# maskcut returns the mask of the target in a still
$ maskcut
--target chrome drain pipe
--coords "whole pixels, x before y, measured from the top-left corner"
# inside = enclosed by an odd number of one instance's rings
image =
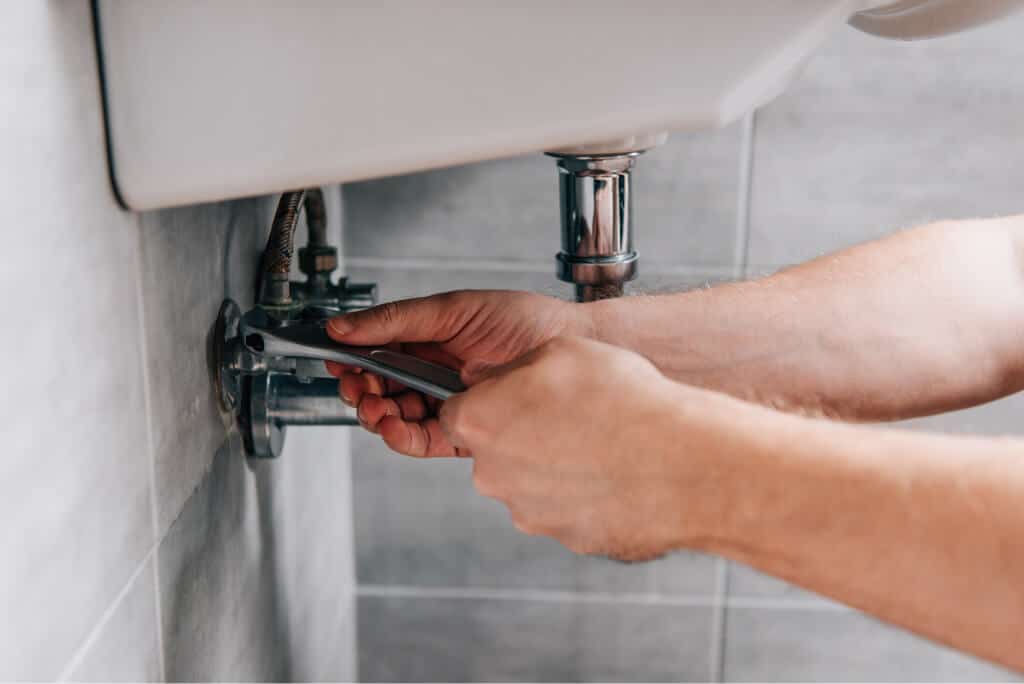
[[[559,189],[561,213],[561,251],[556,258],[557,277],[563,281],[574,284],[577,301],[589,301],[622,295],[625,283],[636,277],[638,256],[635,250],[631,195],[631,172],[639,152],[605,155],[577,155],[548,153],[556,159],[559,175]]]

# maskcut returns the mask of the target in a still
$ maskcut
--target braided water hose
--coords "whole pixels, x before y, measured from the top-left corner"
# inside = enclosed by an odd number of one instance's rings
[[[294,234],[305,191],[300,190],[283,193],[277,207],[263,258],[263,270],[265,274],[289,274],[290,266],[293,250]]]
[[[305,193],[303,190],[283,192],[278,204],[262,260],[259,300],[260,304],[267,307],[287,307],[291,302],[289,279],[295,229]]]

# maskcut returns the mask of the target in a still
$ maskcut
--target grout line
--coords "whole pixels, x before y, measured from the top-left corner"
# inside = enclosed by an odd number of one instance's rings
[[[391,585],[359,584],[355,594],[361,597],[517,601],[556,603],[573,603],[683,606],[716,606],[715,596],[687,594],[580,592],[564,590],[547,590],[457,587],[428,587],[405,585]],[[846,606],[825,600],[758,597],[726,597],[724,602],[728,607],[788,610],[835,611],[843,612],[854,610]]]
[[[155,446],[153,440],[153,427],[150,372],[147,364],[148,348],[145,321],[145,307],[143,291],[142,234],[141,214],[134,212],[138,246],[135,256],[137,282],[136,297],[140,336],[139,350],[143,389],[144,418],[146,434],[146,447],[149,457],[150,512],[152,533],[152,544],[127,581],[91,629],[83,642],[73,654],[59,676],[57,681],[66,681],[88,653],[148,562],[152,561],[154,589],[153,596],[160,680],[167,681],[162,612],[160,597],[159,548],[168,535],[194,495],[203,485],[212,467],[207,468],[175,517],[164,531],[160,531],[156,483]],[[230,250],[235,225],[232,219],[225,251]],[[356,585],[353,580],[351,588],[355,595]],[[225,278],[225,289],[228,284]]]
[[[346,430],[344,438],[348,463],[348,523],[349,543],[348,566],[345,571],[348,577],[346,589],[351,611],[349,632],[351,648],[348,675],[355,682],[360,682],[359,657],[360,650],[358,620],[358,571],[356,565],[355,496],[355,480],[352,467],[354,450],[351,430]],[[332,214],[336,216],[337,233],[335,237],[338,248],[338,257],[339,275],[343,277],[347,275],[347,269],[350,263],[345,254],[345,244],[346,224],[344,216],[344,194],[340,185],[333,185],[330,193],[336,200],[336,207],[328,207],[329,221]]]
[[[153,568],[154,599],[158,654],[158,662],[160,681],[167,682],[167,676],[164,631],[161,596],[161,578],[159,565],[160,551],[160,542],[156,542],[152,550],[153,558],[152,564]]]
[[[344,437],[348,462],[348,531],[350,540],[348,565],[346,572],[349,578],[348,587],[350,597],[355,597],[358,585],[356,562],[355,499],[354,493],[355,483],[352,467],[353,448],[352,431],[346,429]],[[332,225],[337,228],[333,236],[338,246],[338,256],[339,276],[347,276],[347,268],[350,262],[345,259],[344,245],[345,241],[346,225],[344,211],[344,195],[340,185],[329,186],[330,193],[325,193],[325,197],[334,197],[335,205],[328,207],[329,230]],[[353,629],[353,639],[358,640],[358,629]],[[356,642],[353,649],[353,653],[358,653],[358,643]],[[333,224],[329,222],[332,215],[336,217]]]
[[[715,570],[714,599],[714,610],[711,627],[711,647],[709,682],[723,682],[725,665],[725,631],[727,616],[727,609],[729,582],[729,562],[725,559],[721,557],[716,559]]]
[[[554,265],[547,261],[504,259],[451,258],[417,257],[349,257],[344,261],[349,268],[420,270],[430,271],[437,270],[457,270],[473,272],[488,272],[537,273],[554,274]],[[671,275],[732,277],[735,272],[734,266],[715,265],[699,266],[649,264],[645,262],[643,266],[643,274],[648,275]]]
[[[56,679],[61,682],[69,681],[74,672],[91,650],[116,611],[145,569],[147,563],[151,561],[155,562],[155,545],[149,551],[93,627],[81,645],[77,649]]]
[[[746,279],[749,274],[750,226],[752,198],[752,186],[754,167],[754,153],[756,138],[756,110],[744,116],[742,123],[738,176],[739,180],[737,198],[734,255],[734,269],[733,274],[736,279]]]
[[[857,612],[852,608],[842,604],[824,599],[793,599],[746,596],[727,596],[724,603],[726,608],[790,610],[800,610],[834,612]]]
[[[492,259],[432,257],[348,257],[345,262],[349,267],[375,269],[389,269],[396,268],[410,270],[456,269],[467,271],[508,271],[532,273],[541,273],[554,272],[554,267],[552,263],[530,260],[504,259]]]
[[[746,280],[749,276],[749,269],[752,196],[757,109],[744,116],[741,127],[741,142],[738,163],[738,177],[734,253],[734,280]],[[716,565],[715,580],[715,597],[717,601],[712,625],[711,662],[711,681],[724,683],[726,675],[728,611],[730,604],[730,562],[724,558],[719,558]]]
[[[544,602],[555,603],[572,602],[614,604],[648,604],[694,606],[711,606],[713,601],[712,597],[697,595],[639,594],[624,594],[601,592],[579,592],[563,590],[509,589],[497,588],[439,587],[425,587],[402,585],[384,585],[362,584],[357,587],[357,596],[364,596],[399,598],[431,598]]]
[[[149,555],[153,555],[154,573],[154,599],[160,681],[166,681],[162,611],[160,596],[160,579],[158,557],[158,549],[162,539],[160,531],[156,471],[156,450],[154,445],[151,388],[151,381],[148,363],[148,340],[145,323],[146,319],[143,280],[143,228],[140,214],[136,214],[137,237],[138,247],[136,255],[136,266],[138,281],[137,294],[136,298],[140,331],[140,349],[143,387],[146,436],[146,447],[149,458],[150,509],[152,530],[153,545]]]

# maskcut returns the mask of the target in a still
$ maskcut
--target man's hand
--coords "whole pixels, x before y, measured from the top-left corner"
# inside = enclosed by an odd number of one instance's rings
[[[427,297],[394,302],[332,319],[326,328],[330,336],[341,342],[357,345],[391,345],[396,349],[460,370],[464,381],[471,385],[487,370],[515,359],[559,335],[590,336],[593,329],[588,308],[549,297],[522,292],[490,291],[460,291]],[[375,375],[329,362],[328,370],[339,378],[339,390],[343,401],[358,409],[359,420],[366,429],[379,433],[392,450],[415,457],[466,455],[464,450],[457,452],[439,428],[436,416],[439,402]]]
[[[640,355],[595,341],[578,338],[557,338],[506,366],[494,370],[466,392],[447,400],[440,410],[441,426],[451,443],[474,455],[474,484],[480,493],[502,501],[509,509],[516,528],[528,534],[552,536],[576,553],[601,554],[624,560],[647,560],[684,545],[692,532],[683,489],[705,480],[702,470],[686,460],[686,448],[677,439],[684,405],[707,392],[674,384]],[[699,451],[697,432],[693,432],[689,447]]]

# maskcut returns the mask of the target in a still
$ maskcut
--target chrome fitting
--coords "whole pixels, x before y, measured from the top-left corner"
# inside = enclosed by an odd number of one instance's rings
[[[631,172],[639,151],[602,155],[574,155],[559,153],[547,153],[558,161],[561,216],[561,251],[556,257],[556,274],[560,280],[575,284],[577,301],[589,301],[622,295],[625,282],[636,278],[638,255],[634,248],[631,197]]]
[[[376,305],[376,285],[372,283],[352,283],[342,276],[335,284],[331,278],[338,265],[337,249],[326,242],[326,215],[320,190],[288,192],[282,195],[263,257],[257,306],[243,315],[235,301],[225,300],[209,337],[208,363],[222,413],[238,428],[246,455],[251,458],[275,458],[280,455],[288,426],[327,425],[355,425],[359,422],[338,398],[338,381],[327,373],[322,360],[257,347],[247,342],[246,325],[258,321],[266,330],[291,329],[313,325],[322,333],[322,325],[330,317]],[[298,251],[299,268],[307,278],[301,282],[290,282],[293,233],[304,196],[309,230],[309,243]]]

